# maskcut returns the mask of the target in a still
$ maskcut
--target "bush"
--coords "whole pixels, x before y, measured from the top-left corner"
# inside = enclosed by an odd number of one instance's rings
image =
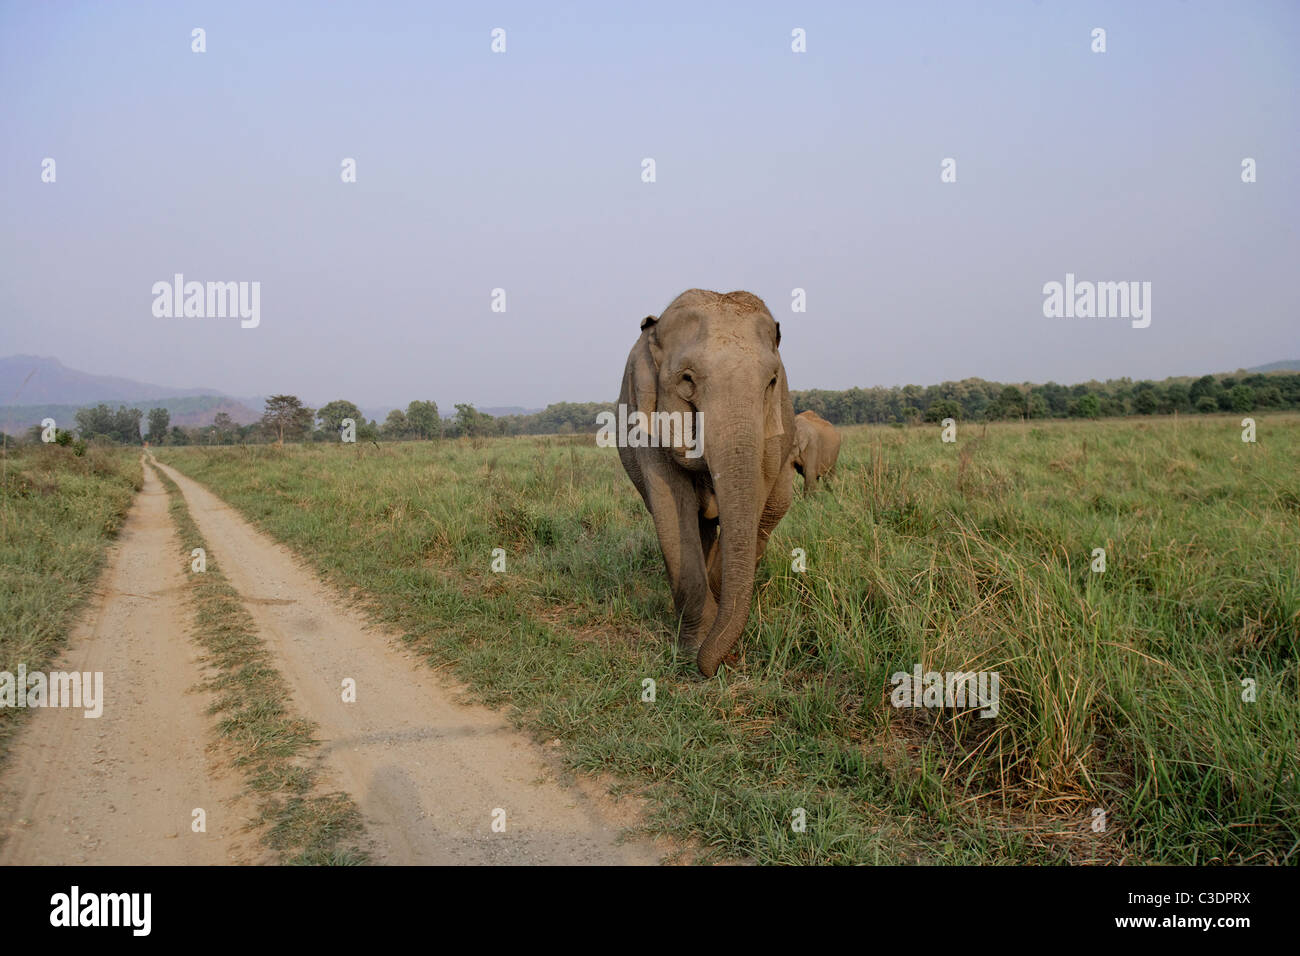
[[[1249,412],[1254,408],[1255,402],[1254,390],[1249,386],[1240,384],[1233,387],[1229,394],[1233,412]]]

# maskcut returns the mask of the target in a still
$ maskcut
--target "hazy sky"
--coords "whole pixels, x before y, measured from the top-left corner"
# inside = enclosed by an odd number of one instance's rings
[[[211,386],[239,396],[288,391],[314,402],[341,396],[365,405],[471,401],[481,406],[613,399],[640,320],[691,286],[758,293],[782,325],[782,351],[792,388],[940,382],[974,375],[1009,382],[1196,374],[1300,356],[1300,3],[677,3],[249,4],[3,3],[0,23],[0,353],[53,354],[69,366],[174,386]],[[1070,272],[1084,280],[1152,282],[1152,321],[1044,318],[1042,286]],[[261,282],[260,326],[245,330],[235,318],[154,318],[152,285],[180,271],[188,280]],[[1242,158],[1256,159],[1258,182],[1241,182]],[[957,183],[939,181],[944,158],[957,160]],[[357,183],[340,181],[344,157],[357,160]],[[494,27],[506,29],[506,53],[490,52]],[[806,30],[807,53],[791,52],[792,29]],[[1093,27],[1106,29],[1106,53],[1091,52]],[[191,52],[192,28],[206,30],[206,53]],[[807,312],[791,312],[793,288],[806,289]],[[507,312],[491,311],[492,289],[506,289]],[[655,159],[657,182],[642,183],[642,158]],[[56,160],[56,183],[40,181],[44,158]]]

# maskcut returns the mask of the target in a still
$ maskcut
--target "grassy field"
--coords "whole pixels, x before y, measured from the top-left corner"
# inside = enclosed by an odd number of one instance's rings
[[[568,762],[578,770],[611,772],[651,800],[650,828],[691,839],[711,856],[789,863],[1298,862],[1300,852],[1300,416],[1259,414],[1259,443],[1242,443],[1239,416],[962,426],[957,444],[941,443],[938,428],[847,428],[838,473],[816,499],[798,499],[771,539],[737,666],[706,682],[673,651],[671,602],[651,522],[612,451],[585,438],[523,438],[435,443],[158,450],[160,458],[205,483],[403,633],[411,643],[543,739],[560,739]],[[988,720],[970,710],[893,708],[889,700],[891,673],[923,670],[999,672],[1000,712]],[[1094,548],[1106,549],[1105,573],[1090,570]],[[490,570],[495,547],[507,552],[505,573]],[[806,573],[791,570],[796,547],[807,552]],[[646,677],[657,682],[654,703],[641,700]],[[790,826],[798,807],[807,815],[803,833]]]
[[[31,672],[46,669],[65,642],[79,608],[86,602],[102,569],[105,553],[142,481],[138,449],[90,448],[80,457],[69,447],[43,444],[7,448],[0,462],[0,671],[15,673],[20,662]],[[2,706],[0,710],[0,761],[7,752],[9,742],[28,710]]]

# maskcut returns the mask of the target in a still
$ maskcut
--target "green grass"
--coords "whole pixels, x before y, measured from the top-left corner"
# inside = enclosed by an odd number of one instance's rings
[[[142,481],[138,449],[89,448],[83,456],[76,456],[71,448],[52,444],[7,447],[0,458],[0,671],[15,673],[20,662],[30,672],[45,670],[65,644],[78,612],[89,598],[103,567],[108,545],[115,536]],[[29,710],[5,707],[0,708],[0,762],[7,755],[9,744]]]
[[[169,496],[170,513],[184,543],[177,560],[184,563],[190,597],[196,612],[195,637],[206,652],[205,662],[219,672],[203,685],[218,696],[210,711],[218,718],[217,729],[230,759],[261,803],[257,825],[263,840],[280,862],[307,865],[352,865],[367,862],[366,854],[356,847],[362,830],[360,812],[347,793],[317,793],[318,774],[314,751],[316,744],[314,723],[290,713],[284,705],[290,690],[274,667],[239,596],[221,572],[217,558],[199,532],[177,485],[161,470],[155,469]],[[192,549],[204,548],[207,568],[202,574],[191,571]]]
[[[583,438],[521,438],[437,443],[159,450],[162,458],[204,483],[311,562],[340,589],[357,592],[374,614],[540,737],[559,738],[574,769],[613,773],[651,798],[650,828],[692,840],[712,854],[783,863],[1296,862],[1300,857],[1300,663],[1300,415],[1259,415],[1259,444],[1242,444],[1237,416],[962,427],[957,444],[941,444],[938,428],[847,428],[837,474],[814,500],[799,498],[772,537],[737,665],[707,682],[673,652],[671,601],[651,523],[614,453]],[[920,664],[927,670],[1000,672],[1000,715],[890,707],[889,676]],[[506,573],[491,573],[492,548],[508,552]],[[1106,549],[1106,573],[1090,572],[1092,549]],[[807,573],[790,570],[793,548],[807,551]],[[641,702],[642,679],[657,681],[656,702]],[[796,807],[808,814],[805,833],[789,826]],[[1257,700],[1242,701],[1242,678],[1255,681]],[[1094,807],[1107,813],[1104,832],[1090,829]]]

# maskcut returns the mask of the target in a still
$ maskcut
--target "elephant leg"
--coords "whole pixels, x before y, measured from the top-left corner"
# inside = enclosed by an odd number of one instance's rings
[[[820,465],[819,456],[815,448],[810,448],[805,455],[804,470],[804,495],[810,495],[816,492]]]
[[[756,559],[755,568],[761,562],[772,530],[778,525],[790,507],[793,497],[793,483],[794,467],[788,462],[781,470],[760,514],[757,537]],[[812,472],[805,466],[805,483]]]
[[[700,528],[702,547],[705,555],[708,578],[711,593],[715,602],[720,599],[721,591],[721,554],[719,546],[718,520],[700,517]]]
[[[679,623],[679,644],[686,653],[694,654],[716,616],[717,606],[709,587],[707,570],[700,531],[698,502],[693,485],[688,477],[676,470],[653,466],[642,469],[657,535],[665,563]]]

